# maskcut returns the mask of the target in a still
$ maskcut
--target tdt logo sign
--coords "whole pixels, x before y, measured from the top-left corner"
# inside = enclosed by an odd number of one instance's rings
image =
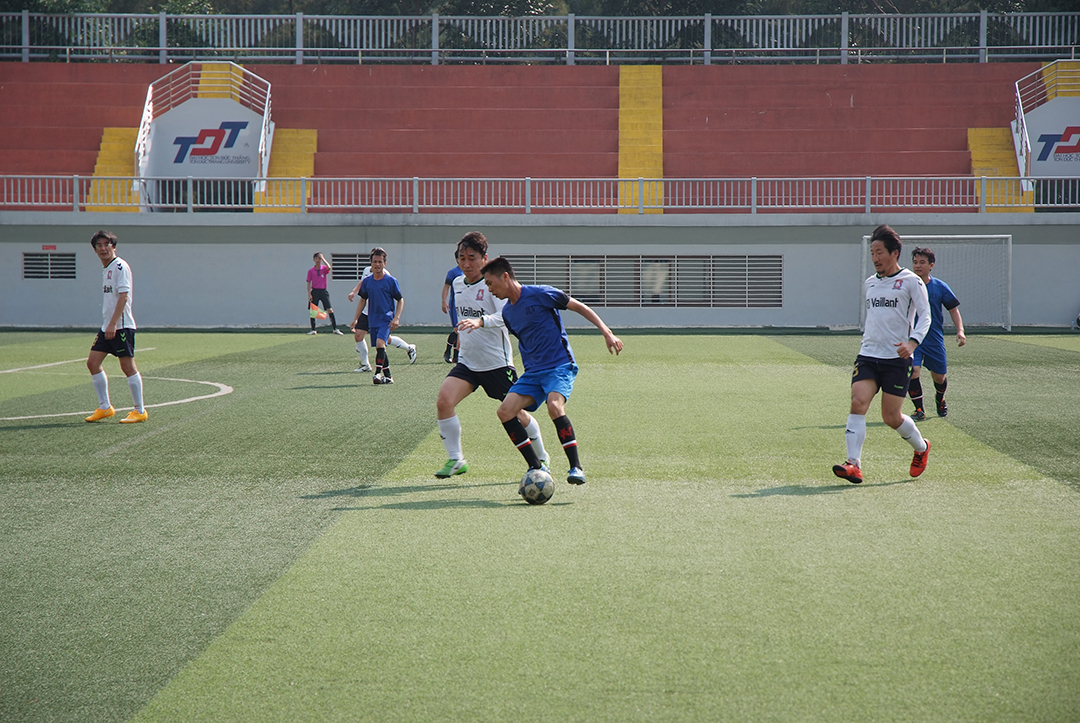
[[[178,147],[178,151],[174,159],[175,164],[183,163],[190,156],[193,163],[197,157],[200,162],[210,162],[210,157],[217,155],[220,150],[233,148],[241,131],[249,126],[249,121],[225,121],[216,129],[202,129],[197,136],[177,136],[172,143]],[[250,159],[244,156],[243,160],[238,159],[234,162],[247,163]],[[228,162],[222,159],[218,162]]]
[[[1038,161],[1056,161],[1061,162],[1080,161],[1080,126],[1069,126],[1061,133],[1040,134],[1037,142],[1043,145],[1037,158]]]

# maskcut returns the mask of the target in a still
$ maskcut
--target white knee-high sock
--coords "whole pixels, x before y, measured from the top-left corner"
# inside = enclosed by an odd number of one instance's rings
[[[368,346],[365,338],[356,343],[356,349],[361,361],[361,366],[370,366],[369,361],[369,357]]]
[[[861,452],[866,436],[866,419],[864,415],[849,414],[846,426],[845,435],[848,456],[848,460],[861,467]]]
[[[145,412],[143,402],[143,388],[141,374],[137,373],[131,376],[127,377],[127,381],[132,394],[135,411],[141,413]]]
[[[409,346],[409,344],[399,337],[391,335],[389,341],[391,345],[397,348],[407,349]]]
[[[915,422],[907,415],[902,415],[903,422],[896,430],[904,440],[908,442],[916,452],[924,452],[926,449],[926,444]]]
[[[543,444],[540,427],[534,416],[529,425],[525,427],[526,432],[531,441],[539,459],[543,462],[549,459]]]
[[[461,427],[459,417],[455,415],[447,419],[438,419],[438,427],[448,458],[455,460],[459,460],[463,459],[461,439]]]
[[[92,381],[99,400],[99,407],[102,409],[108,409],[111,405],[109,396],[108,381],[107,376],[104,371],[92,375]]]

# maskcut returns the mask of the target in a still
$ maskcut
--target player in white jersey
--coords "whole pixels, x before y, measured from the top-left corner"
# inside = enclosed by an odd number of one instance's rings
[[[121,422],[134,423],[146,421],[148,417],[143,401],[142,379],[136,367],[134,357],[136,323],[132,314],[133,277],[129,264],[115,254],[117,238],[112,232],[102,230],[93,235],[91,242],[103,266],[103,303],[102,308],[103,322],[87,359],[87,366],[92,376],[92,381],[99,400],[99,408],[86,418],[86,422],[94,422],[114,416],[116,412],[110,402],[107,377],[102,368],[103,360],[110,354],[116,356],[125,375],[133,398],[134,408]]]
[[[438,427],[448,458],[446,464],[434,474],[438,478],[446,478],[467,472],[468,466],[462,450],[460,421],[455,406],[481,386],[490,398],[502,401],[517,378],[513,357],[513,349],[501,313],[506,300],[495,298],[486,286],[481,270],[487,262],[488,242],[482,233],[473,231],[465,235],[458,244],[457,255],[463,274],[453,279],[453,296],[458,318],[459,344],[458,361],[445,378],[437,398]],[[523,409],[518,416],[542,462],[546,465],[547,459],[538,422]]]
[[[360,366],[353,371],[357,372],[367,372],[371,370],[368,347],[365,337],[369,330],[367,313],[362,313],[356,321],[352,328],[357,352],[359,357]],[[410,364],[414,364],[417,357],[416,346],[407,342],[398,336],[390,335],[389,340],[390,345],[407,350]],[[362,272],[360,280],[347,297],[350,302],[354,300],[360,289],[361,285],[366,278],[374,274],[369,264]],[[390,274],[389,269],[384,272]]]
[[[866,435],[866,413],[877,391],[882,390],[881,412],[883,421],[898,432],[915,450],[909,474],[918,477],[926,468],[930,443],[922,437],[914,421],[901,412],[912,371],[912,354],[928,333],[930,322],[930,309],[925,285],[916,274],[898,265],[902,246],[899,235],[887,225],[880,225],[872,234],[870,247],[871,259],[877,273],[865,281],[866,320],[862,344],[855,363],[852,379],[850,411],[845,432],[848,456],[845,463],[833,467],[834,474],[856,484],[862,483],[861,454]]]

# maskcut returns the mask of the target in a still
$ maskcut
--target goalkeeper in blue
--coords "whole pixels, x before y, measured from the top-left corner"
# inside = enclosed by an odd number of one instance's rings
[[[863,482],[861,463],[862,450],[866,437],[866,414],[873,399],[880,389],[882,421],[897,432],[914,450],[909,476],[918,477],[927,466],[930,443],[922,437],[914,421],[901,412],[912,372],[912,356],[926,337],[930,324],[930,309],[925,285],[915,273],[898,265],[902,246],[899,235],[887,225],[880,225],[871,236],[870,253],[876,273],[864,281],[866,313],[864,333],[860,350],[855,362],[852,378],[850,411],[845,430],[847,461],[833,466],[833,474],[855,484]]]
[[[483,266],[482,272],[487,287],[496,298],[507,300],[502,309],[502,319],[507,331],[517,337],[524,373],[512,386],[496,413],[508,435],[531,469],[542,468],[541,460],[518,416],[522,410],[533,411],[545,402],[570,466],[566,480],[573,485],[585,484],[586,479],[580,459],[575,431],[565,411],[578,369],[560,313],[561,309],[577,312],[600,330],[610,353],[617,354],[623,349],[623,344],[591,308],[556,288],[544,285],[522,285],[516,278],[514,270],[507,259],[499,257]]]
[[[912,270],[926,286],[930,308],[931,324],[923,343],[918,346],[913,355],[913,371],[908,393],[915,407],[912,417],[915,421],[924,421],[923,391],[920,376],[921,369],[924,365],[930,372],[935,389],[936,412],[939,417],[947,417],[948,411],[945,396],[947,385],[947,365],[943,326],[943,308],[948,311],[955,326],[958,346],[963,347],[966,342],[963,322],[958,308],[960,303],[947,283],[930,275],[936,263],[936,257],[932,249],[918,246],[912,253]]]

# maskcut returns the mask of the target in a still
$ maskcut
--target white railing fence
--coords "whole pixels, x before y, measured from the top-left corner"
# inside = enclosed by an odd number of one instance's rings
[[[0,59],[74,61],[183,62],[193,60],[227,60],[250,63],[553,63],[712,63],[797,62],[840,63],[874,61],[959,62],[1076,58],[1080,47],[1080,13],[993,13],[985,11],[970,13],[926,14],[865,14],[742,16],[617,17],[574,16],[375,16],[281,15],[49,14],[25,12],[0,12]]]
[[[1024,115],[1056,98],[1063,96],[1080,96],[1080,69],[1068,63],[1054,62],[1043,67],[1018,80],[1015,85],[1015,116],[1011,124],[1019,167],[1026,173],[1030,172],[1031,143]]]
[[[847,213],[897,212],[1080,211],[1080,178],[915,177],[670,179],[438,178],[269,178],[201,179],[0,175],[0,211],[29,210],[72,211],[140,210],[158,212],[236,211],[271,211],[357,213],[647,213],[734,213],[745,214],[802,212]]]
[[[157,118],[186,101],[198,97],[200,93],[218,97],[230,98],[262,117],[258,152],[259,166],[265,173],[268,164],[267,141],[270,133],[271,103],[270,83],[230,61],[219,64],[228,68],[229,72],[204,73],[202,63],[190,63],[178,68],[150,84],[145,101],[135,148],[136,168],[141,176],[145,170],[151,124]]]

